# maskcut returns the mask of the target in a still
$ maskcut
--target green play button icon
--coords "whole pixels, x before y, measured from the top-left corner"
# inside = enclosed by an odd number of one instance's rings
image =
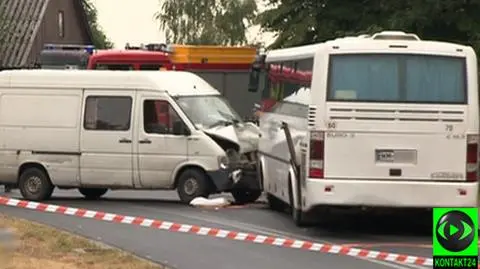
[[[435,216],[434,241],[438,242],[437,248],[439,244],[443,249],[442,251],[455,252],[457,253],[466,249],[474,242],[473,248],[476,248],[476,227],[471,216],[462,211],[456,210],[449,210],[451,211],[440,212],[443,214],[438,214]],[[476,218],[479,213],[475,212],[475,214],[472,213]],[[478,257],[478,254],[474,255]]]
[[[445,239],[448,240],[446,239],[453,236],[462,229],[457,228],[457,226],[453,224],[449,224],[445,222],[440,225],[440,226],[438,230],[439,235]],[[462,240],[468,236],[473,232],[472,227],[462,220],[461,223],[463,227],[463,232],[459,239],[460,240]]]
[[[449,227],[449,235],[452,236],[458,232],[460,230],[455,226],[450,224]]]

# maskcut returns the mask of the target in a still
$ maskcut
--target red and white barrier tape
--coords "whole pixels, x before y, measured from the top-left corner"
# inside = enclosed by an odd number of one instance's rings
[[[433,265],[433,259],[421,257],[399,254],[382,252],[345,246],[317,243],[307,241],[267,236],[198,226],[194,225],[182,224],[159,220],[147,219],[149,218],[127,216],[83,209],[19,200],[0,196],[0,205],[29,209],[42,212],[54,213],[98,220],[102,221],[119,223],[135,225],[169,231],[173,232],[188,233],[219,238],[224,238],[232,240],[253,242],[259,244],[269,245],[287,248],[299,249],[318,252],[365,258],[370,259],[408,264],[424,265],[429,266]]]

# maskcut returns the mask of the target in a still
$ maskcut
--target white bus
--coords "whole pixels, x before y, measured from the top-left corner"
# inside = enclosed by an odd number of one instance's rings
[[[450,43],[422,40],[416,35],[402,32],[386,31],[369,36],[347,37],[313,45],[269,51],[265,57],[266,85],[259,85],[266,97],[278,102],[261,116],[260,124],[263,134],[259,144],[259,166],[268,200],[273,208],[281,202],[290,205],[295,222],[300,225],[306,221],[308,214],[315,209],[336,206],[361,207],[426,208],[439,207],[476,206],[478,191],[478,158],[479,108],[476,54],[471,47]],[[304,87],[309,88],[309,98],[287,109],[286,101],[279,101]],[[285,121],[291,130],[295,154],[289,154],[285,132],[279,126]]]

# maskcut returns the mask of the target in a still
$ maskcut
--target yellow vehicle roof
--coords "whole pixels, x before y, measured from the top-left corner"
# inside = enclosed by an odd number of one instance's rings
[[[174,63],[230,63],[249,64],[254,62],[256,54],[256,48],[252,47],[237,47],[217,46],[197,45],[199,46],[191,45],[172,45],[173,52],[171,56],[171,61]]]

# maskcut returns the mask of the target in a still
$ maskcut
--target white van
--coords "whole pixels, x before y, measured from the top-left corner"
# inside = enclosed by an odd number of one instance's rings
[[[263,134],[259,144],[259,165],[267,198],[272,208],[283,202],[290,206],[296,224],[303,224],[309,214],[319,208],[334,207],[383,207],[406,208],[459,207],[477,207],[478,171],[479,109],[477,58],[472,47],[450,43],[421,40],[417,35],[393,31],[386,31],[369,36],[347,37],[313,45],[268,51],[265,61],[266,83],[262,89],[265,96],[276,97],[278,101],[303,88],[310,88],[307,99],[296,104],[300,115],[293,113],[295,106],[280,101],[260,118],[260,127]],[[290,130],[294,152],[290,153],[284,129]],[[288,128],[280,129],[283,121]]]
[[[101,197],[110,189],[177,189],[181,201],[187,203],[196,197],[222,192],[231,192],[239,202],[250,202],[256,200],[261,194],[255,177],[243,172],[256,160],[248,159],[255,155],[258,138],[258,127],[241,119],[217,90],[195,74],[176,71],[145,71],[133,72],[123,71],[35,70],[0,71],[0,184],[17,184],[25,200],[44,200],[50,197],[55,187],[63,189],[78,188],[85,197],[93,199]]]

